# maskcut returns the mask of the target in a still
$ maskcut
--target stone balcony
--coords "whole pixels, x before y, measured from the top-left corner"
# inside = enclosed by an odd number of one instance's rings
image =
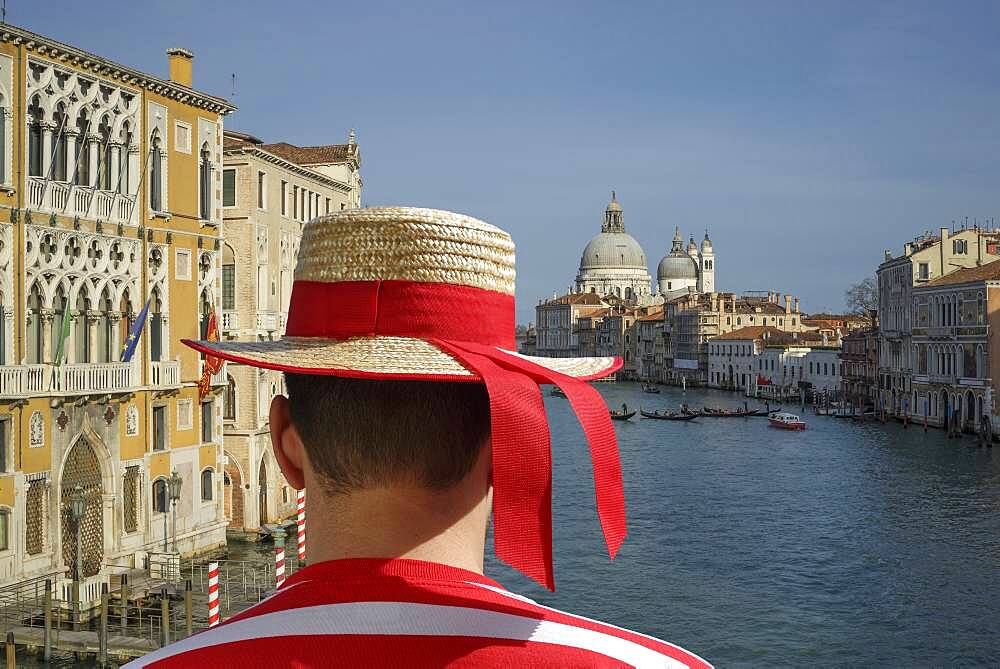
[[[24,365],[5,365],[0,368],[0,397],[24,397],[42,395],[56,396],[117,393],[127,392],[136,389],[139,380],[138,369],[134,363],[112,362],[114,363],[94,363],[72,364],[57,366],[46,364]]]
[[[258,312],[256,320],[256,329],[261,331],[272,332],[279,331],[281,318],[277,312]]]
[[[137,224],[139,217],[134,197],[110,191],[98,190],[69,183],[49,180],[39,177],[27,177],[27,209],[48,214],[53,213],[70,217],[77,217],[115,223]]]
[[[177,388],[181,386],[180,377],[180,362],[175,360],[173,361],[152,361],[151,368],[150,385],[156,388]]]
[[[234,332],[239,329],[239,321],[238,312],[231,310],[224,310],[222,313],[221,332],[225,333]]]

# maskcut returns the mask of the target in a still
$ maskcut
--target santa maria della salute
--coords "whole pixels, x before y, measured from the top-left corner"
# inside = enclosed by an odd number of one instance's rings
[[[575,293],[589,293],[601,297],[611,297],[636,306],[652,306],[691,293],[712,293],[715,289],[715,258],[711,240],[706,232],[700,248],[692,236],[685,251],[679,228],[675,230],[670,251],[660,260],[655,284],[650,276],[646,255],[637,240],[626,232],[622,208],[613,192],[611,201],[607,207],[600,233],[593,237],[584,248],[574,286]]]

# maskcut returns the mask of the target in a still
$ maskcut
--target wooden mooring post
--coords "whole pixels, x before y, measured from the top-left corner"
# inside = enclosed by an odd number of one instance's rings
[[[191,636],[193,632],[193,602],[192,583],[191,579],[187,579],[185,583],[185,591],[184,596],[186,627],[186,635]]]
[[[163,647],[170,643],[169,627],[170,623],[170,606],[166,587],[163,587],[161,591],[161,643]]]
[[[107,583],[102,583],[101,588],[100,616],[99,639],[99,652],[98,663],[99,667],[103,668],[107,666],[108,652],[108,627],[109,591]]]
[[[124,573],[121,577],[120,592],[121,603],[120,604],[120,617],[122,636],[126,635],[128,615],[130,590],[128,579],[128,574]]]
[[[14,636],[14,632],[8,632],[6,636],[5,651],[6,649],[6,666],[10,669],[16,668],[16,650]]]
[[[45,584],[45,591],[43,599],[43,622],[44,626],[43,637],[43,658],[46,663],[51,662],[52,640],[52,583],[51,579],[46,579]]]

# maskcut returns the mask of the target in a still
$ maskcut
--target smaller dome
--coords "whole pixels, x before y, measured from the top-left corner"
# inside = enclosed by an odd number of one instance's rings
[[[707,229],[703,240],[701,246],[703,252],[712,250],[712,243],[709,236]]]
[[[657,275],[658,280],[679,280],[686,279],[697,280],[697,269],[694,260],[688,256],[684,255],[667,255],[660,262],[658,266]]]
[[[697,253],[698,248],[692,235],[687,248],[689,253]]]

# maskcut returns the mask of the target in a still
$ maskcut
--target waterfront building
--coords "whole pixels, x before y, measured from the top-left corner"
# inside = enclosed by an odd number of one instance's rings
[[[708,342],[708,387],[747,391],[755,386],[759,366],[757,361],[768,343],[788,342],[792,340],[791,335],[771,326],[748,326],[710,338]]]
[[[757,360],[756,388],[751,391],[758,397],[781,400],[798,398],[803,395],[807,398],[822,392],[832,399],[838,397],[841,386],[840,365],[840,346],[824,345],[823,341],[794,338],[783,342],[769,341]]]
[[[995,351],[990,335],[991,327],[1000,323],[1000,262],[993,261],[981,266],[962,269],[913,288],[913,316],[911,334],[914,364],[911,395],[903,405],[913,419],[921,419],[926,414],[928,424],[942,426],[951,418],[953,426],[969,432],[978,432],[985,428],[984,420],[993,432],[995,427],[993,378],[997,378],[994,366],[1000,358],[1000,350]]]
[[[222,255],[222,308],[221,331],[224,339],[272,340],[283,336],[295,266],[303,225],[317,216],[358,206],[361,199],[360,152],[352,130],[346,144],[300,147],[283,142],[268,144],[248,133],[224,132],[222,187],[223,236]],[[295,513],[296,496],[278,468],[271,449],[268,418],[271,399],[284,390],[282,373],[229,363],[223,409],[225,468],[225,510],[230,529],[251,530]]]
[[[646,255],[637,240],[626,232],[622,208],[613,192],[611,201],[607,206],[600,232],[589,241],[582,254],[575,282],[575,292],[580,293],[591,293],[601,297],[612,296],[636,304],[648,304],[654,301],[651,291],[652,280],[649,273]]]
[[[912,376],[915,363],[911,337],[913,321],[913,289],[963,268],[977,267],[1000,258],[997,246],[1000,241],[1000,232],[995,230],[963,229],[953,234],[946,228],[941,228],[938,236],[925,235],[905,244],[902,255],[893,257],[891,251],[885,250],[885,259],[876,272],[877,282],[879,333],[878,391],[877,408],[885,410],[889,415],[902,415],[905,410],[904,398],[912,398]]]
[[[863,409],[874,405],[877,376],[877,330],[873,328],[852,330],[842,337],[841,368],[843,398],[853,406]]]
[[[0,554],[0,583],[52,577],[60,597],[67,599],[77,559],[76,532],[80,531],[83,606],[91,606],[111,574],[166,558],[164,554],[191,554],[225,544],[221,392],[226,367],[210,378],[204,398],[197,388],[205,363],[177,340],[205,335],[212,314],[220,311],[222,118],[235,108],[226,100],[192,89],[192,54],[182,49],[168,50],[169,79],[155,76],[5,23],[0,34],[0,218]],[[72,522],[71,502],[79,494],[86,504],[80,524]],[[167,482],[175,472],[181,486],[175,499]],[[130,360],[122,362],[123,349],[136,343]],[[137,342],[129,335],[146,318]],[[171,509],[176,513],[176,526],[166,527]]]
[[[537,355],[551,357],[575,357],[580,355],[577,328],[579,319],[603,310],[609,307],[609,302],[594,293],[571,293],[561,296],[555,296],[550,300],[540,301],[536,308],[536,347]]]
[[[661,309],[649,314],[638,317],[634,324],[634,345],[635,375],[639,380],[648,381],[660,381],[663,359],[663,341],[664,313]]]

